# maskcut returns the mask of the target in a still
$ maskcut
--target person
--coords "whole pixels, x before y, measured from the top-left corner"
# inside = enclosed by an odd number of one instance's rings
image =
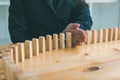
[[[79,45],[84,42],[85,42],[86,39],[85,30],[90,30],[92,25],[92,20],[91,18],[88,4],[83,0],[10,0],[9,15],[9,30],[11,39],[13,43],[22,42],[23,42],[26,40],[30,40],[33,38],[37,38],[40,36],[44,36],[48,34],[53,35],[51,34],[58,33],[56,34],[63,32],[71,32],[72,34],[72,42],[74,46]]]

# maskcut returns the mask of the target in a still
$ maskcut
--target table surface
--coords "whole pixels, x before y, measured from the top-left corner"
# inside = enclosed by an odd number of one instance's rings
[[[32,80],[70,80],[120,80],[120,40],[118,41],[113,41],[105,43],[99,43],[86,45],[74,47],[75,48],[68,48],[56,50],[51,51],[39,54],[39,56],[34,56],[31,60],[27,58],[23,64],[22,62],[18,64],[20,68],[24,71],[24,74],[30,75]],[[0,48],[1,49],[5,48],[7,46],[3,46],[5,47]]]

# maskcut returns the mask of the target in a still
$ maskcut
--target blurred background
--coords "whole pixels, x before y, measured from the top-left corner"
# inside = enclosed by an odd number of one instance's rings
[[[94,23],[93,24],[92,30],[93,29],[107,28],[112,27],[119,27],[120,25],[120,0],[86,0],[86,1],[89,5],[91,13],[92,18]],[[9,4],[9,0],[0,0],[0,45],[8,44],[11,43],[9,34],[8,29],[8,9],[10,2]]]

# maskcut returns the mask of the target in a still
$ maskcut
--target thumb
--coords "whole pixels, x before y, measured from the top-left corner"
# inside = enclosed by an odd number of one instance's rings
[[[79,29],[80,25],[81,24],[75,23],[73,24],[74,28],[75,29]]]

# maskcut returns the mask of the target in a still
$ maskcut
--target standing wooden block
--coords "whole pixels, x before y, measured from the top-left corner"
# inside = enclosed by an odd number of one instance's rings
[[[87,37],[86,44],[90,44],[91,42],[91,31],[87,30],[85,32]]]
[[[51,51],[52,49],[52,36],[50,35],[46,35],[46,49],[47,51]]]
[[[100,29],[98,31],[98,38],[97,39],[100,44],[103,40],[103,31],[104,30]]]
[[[97,43],[97,30],[92,30],[92,43]]]
[[[9,80],[18,80],[18,76],[22,74],[23,73],[22,69],[21,69],[15,64],[11,63],[11,64],[7,66],[9,71],[8,72],[9,76]]]
[[[65,48],[65,34],[64,33],[60,33],[59,36],[59,47],[61,48]]]
[[[58,35],[57,34],[53,34],[53,49],[58,50]]]
[[[13,59],[12,61],[10,57],[3,57],[3,62],[4,72],[7,80],[10,80],[10,76],[9,71],[10,71],[8,66],[11,66],[9,65],[14,64]]]
[[[18,58],[20,62],[24,62],[25,60],[25,52],[24,47],[24,43],[17,43],[18,49],[18,57],[20,58]]]
[[[118,29],[118,40],[120,40],[120,26]]]
[[[33,38],[32,41],[33,54],[34,56],[38,56],[39,54],[39,40],[35,38]]]
[[[103,29],[103,42],[107,42],[108,40],[108,29]]]
[[[72,46],[72,34],[70,32],[66,32],[66,46],[67,48],[71,48]]]
[[[113,40],[117,40],[118,38],[118,28],[113,28]]]
[[[30,58],[31,59],[33,54],[32,47],[32,42],[28,40],[26,40],[24,44],[25,52],[25,58]]]
[[[10,47],[13,48],[13,58],[15,63],[18,64],[18,46],[14,45]]]
[[[17,68],[16,67],[16,65],[14,64],[12,64],[8,66],[9,70],[9,74],[10,78],[8,79],[13,80],[14,80],[14,76],[16,75],[13,75],[13,69]]]
[[[39,38],[39,47],[40,53],[45,53],[45,37],[41,36]]]
[[[113,28],[109,28],[108,31],[108,41],[112,41],[113,39]]]
[[[6,56],[8,57],[3,57],[2,61],[4,72],[6,79],[7,80],[11,80],[9,79],[10,75],[9,77],[9,71],[7,66],[8,64],[11,65],[7,62],[11,61],[11,60],[10,56]]]
[[[33,76],[36,75],[31,73],[32,74],[23,73],[25,74],[22,74],[18,76],[18,80],[39,80],[37,76]]]
[[[8,80],[13,80],[9,78],[11,78],[11,76],[9,66],[10,66],[15,63],[11,60],[10,60],[6,62],[6,67],[8,71],[7,72],[8,77],[7,75]]]

